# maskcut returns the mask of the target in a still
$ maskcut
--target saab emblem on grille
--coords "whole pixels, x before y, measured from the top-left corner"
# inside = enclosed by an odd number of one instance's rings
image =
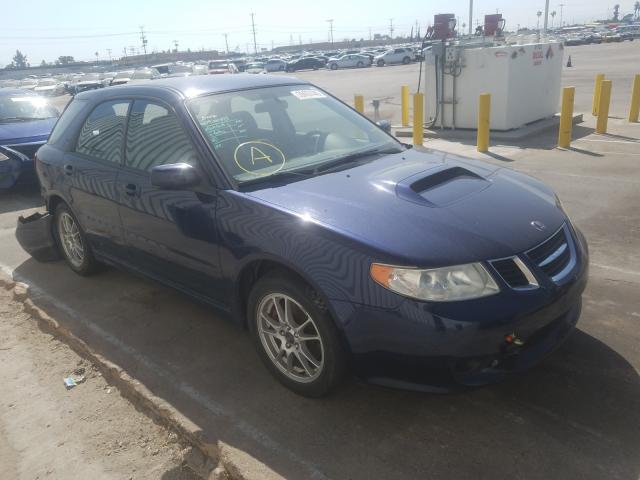
[[[530,224],[535,228],[540,231],[544,231],[546,229],[546,225],[540,221],[535,220],[530,222]]]

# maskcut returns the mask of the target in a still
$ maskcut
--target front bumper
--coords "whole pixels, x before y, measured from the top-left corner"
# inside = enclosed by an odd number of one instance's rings
[[[559,346],[574,329],[581,312],[581,296],[586,286],[588,275],[588,253],[585,239],[577,230],[573,238],[576,248],[576,261],[572,273],[558,285],[550,281],[531,291],[504,291],[497,295],[470,301],[445,303],[429,303],[406,299],[396,308],[387,309],[344,302],[335,307],[353,356],[356,373],[369,382],[394,387],[433,391],[448,391],[498,382],[534,366]],[[522,341],[522,346],[507,342],[504,337],[513,334]]]

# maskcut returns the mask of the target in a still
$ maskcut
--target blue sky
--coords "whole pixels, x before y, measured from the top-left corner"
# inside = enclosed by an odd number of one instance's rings
[[[61,55],[70,55],[83,60],[95,59],[95,51],[101,60],[108,58],[108,48],[113,58],[121,56],[124,47],[140,48],[139,28],[142,24],[147,32],[148,50],[166,50],[173,47],[173,41],[178,40],[180,50],[210,48],[225,50],[224,32],[228,34],[229,48],[245,51],[252,44],[250,12],[254,12],[259,47],[302,42],[326,40],[328,35],[328,19],[334,19],[334,39],[369,37],[369,33],[389,33],[389,19],[393,18],[394,32],[408,34],[417,20],[423,28],[431,22],[434,13],[454,13],[460,17],[460,24],[468,18],[468,0],[395,1],[381,0],[288,0],[266,1],[173,0],[86,0],[79,3],[50,0],[13,0],[3,8],[3,25],[0,31],[0,67],[10,62],[17,48],[24,52],[33,66],[43,60],[52,61]],[[544,0],[474,0],[474,22],[497,10],[507,18],[508,26],[536,26],[537,10],[544,10]],[[550,0],[550,9],[558,12],[555,21],[559,22],[560,3],[564,4],[564,19],[566,23],[587,21],[610,16],[615,2],[603,2],[599,0]],[[620,0],[622,14],[633,10],[633,0]]]

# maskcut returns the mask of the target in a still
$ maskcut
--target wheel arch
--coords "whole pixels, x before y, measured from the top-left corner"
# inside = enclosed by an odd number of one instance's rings
[[[312,299],[320,309],[324,309],[328,312],[332,320],[338,331],[342,341],[350,353],[350,347],[341,324],[337,320],[336,312],[328,298],[316,282],[303,272],[285,260],[277,258],[265,257],[251,259],[244,264],[239,271],[235,282],[233,306],[234,315],[242,327],[247,329],[247,300],[253,286],[258,280],[266,275],[275,271],[281,271],[286,274],[305,283],[311,287],[319,297]]]

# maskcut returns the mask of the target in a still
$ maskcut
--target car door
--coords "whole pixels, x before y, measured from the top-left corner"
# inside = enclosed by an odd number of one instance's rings
[[[119,193],[116,187],[117,175],[121,167],[127,115],[130,104],[130,100],[122,99],[103,102],[95,106],[82,125],[75,146],[66,153],[63,162],[63,176],[71,203],[71,207],[91,244],[100,254],[116,255],[121,250],[124,242],[121,223],[118,212]]]
[[[215,226],[216,192],[201,167],[199,155],[174,110],[169,106],[156,100],[136,99],[132,105],[126,134],[124,163],[117,182],[121,200],[119,209],[125,239],[130,250],[130,258],[138,269],[165,282],[223,304],[222,291],[219,287],[221,275],[218,257],[218,239]],[[151,185],[151,169],[156,166],[173,163],[188,163],[200,170],[202,181],[199,186],[189,190],[164,190]]]

